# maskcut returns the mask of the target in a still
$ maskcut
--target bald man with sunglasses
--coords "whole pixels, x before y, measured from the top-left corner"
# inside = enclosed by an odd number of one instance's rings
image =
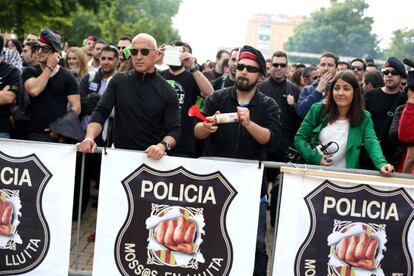
[[[131,51],[133,70],[114,75],[92,114],[92,118],[87,128],[86,137],[79,145],[79,150],[83,152],[94,152],[96,148],[95,138],[101,133],[103,124],[115,107],[115,122],[113,132],[114,147],[119,148],[145,151],[150,159],[158,160],[174,147],[179,137],[180,129],[179,107],[177,95],[172,87],[156,72],[155,65],[159,58],[160,53],[155,39],[149,34],[141,33],[133,38]]]

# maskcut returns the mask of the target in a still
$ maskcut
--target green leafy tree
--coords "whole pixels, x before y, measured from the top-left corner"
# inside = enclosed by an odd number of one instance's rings
[[[393,36],[389,47],[385,52],[386,56],[395,56],[401,59],[406,57],[410,58],[414,58],[414,29],[398,29],[393,32]]]
[[[284,45],[288,51],[294,51],[314,53],[321,53],[325,51],[331,51],[339,55],[360,57],[369,56],[376,59],[380,54],[378,47],[378,41],[376,35],[372,33],[373,18],[364,16],[364,12],[369,6],[362,0],[347,0],[341,1],[335,0],[331,0],[331,6],[328,8],[322,8],[312,13],[310,17],[301,22],[296,28],[293,35]]]
[[[181,0],[116,0],[105,6],[96,14],[89,10],[81,9],[72,17],[73,19],[71,24],[63,28],[64,37],[79,43],[89,35],[94,35],[104,40],[109,43],[116,43],[121,36],[128,36],[132,37],[141,32],[145,32],[154,36],[160,43],[179,38],[178,32],[172,28],[172,18],[178,11]]]
[[[72,21],[70,17],[72,13],[76,11],[80,7],[82,7],[96,11],[107,1],[91,0],[16,0],[12,1],[1,1],[0,6],[0,30],[5,31],[15,31],[19,38],[23,38],[24,34],[31,32],[35,33],[39,33],[40,29],[47,26],[55,30],[59,30],[64,26],[70,25]]]
[[[133,36],[138,33],[145,32],[152,35],[160,42],[164,42],[178,37],[177,31],[172,28],[172,18],[178,11],[181,0],[119,0],[114,2],[103,18],[101,16],[102,28],[102,35],[109,41],[115,42],[122,36],[128,35]]]

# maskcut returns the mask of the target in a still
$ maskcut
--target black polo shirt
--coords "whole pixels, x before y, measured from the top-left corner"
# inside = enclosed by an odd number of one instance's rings
[[[172,136],[177,142],[180,134],[180,120],[178,99],[176,94],[172,87],[156,72],[144,75],[134,70],[124,73],[117,73],[110,81],[105,92],[98,103],[92,115],[91,122],[96,122],[103,125],[113,108],[115,106],[114,140],[114,144],[116,148],[139,150],[145,150],[148,146],[159,143],[166,136]]]
[[[270,145],[276,141],[280,131],[279,107],[274,100],[257,91],[247,106],[250,112],[250,120],[255,123],[270,130],[272,136],[266,145],[260,145],[248,132],[240,123],[236,123],[220,124],[217,131],[209,136],[206,142],[206,150],[205,155],[210,156],[257,160],[265,160],[265,154],[266,146]],[[217,110],[221,113],[228,113],[237,112],[237,106],[240,106],[237,99],[236,87],[230,87],[225,89],[217,91],[208,97],[205,101],[201,112],[206,116],[212,116]]]

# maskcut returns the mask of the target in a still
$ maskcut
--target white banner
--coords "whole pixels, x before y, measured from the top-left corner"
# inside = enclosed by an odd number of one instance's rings
[[[103,154],[102,162],[94,262],[93,271],[94,275],[229,275],[252,275],[253,272],[261,186],[263,169],[259,169],[257,164],[168,157],[164,157],[159,161],[151,161],[144,153],[121,150],[108,150],[108,155]]]
[[[14,275],[18,274],[39,275],[67,275],[69,266],[72,209],[76,156],[76,152],[73,145],[25,142],[9,140],[0,140],[0,275]]]
[[[336,177],[331,173],[332,177],[318,177],[306,176],[297,170],[298,174],[284,173],[273,270],[273,275],[291,275],[300,276],[304,275],[355,276],[413,275],[414,232],[412,222],[414,215],[414,186],[402,182],[409,183],[406,179],[400,183],[385,177],[375,177],[375,181],[369,180],[369,176],[360,175],[358,180],[349,178],[344,174],[340,177]],[[312,175],[312,171],[308,169],[307,174]]]

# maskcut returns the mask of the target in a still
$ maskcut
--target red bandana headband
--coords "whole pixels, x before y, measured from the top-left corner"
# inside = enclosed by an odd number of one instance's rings
[[[259,62],[257,56],[249,52],[242,52],[241,54],[240,52],[239,59],[240,60],[244,58],[250,59],[257,62],[258,64]]]
[[[40,42],[48,45],[51,46],[49,42],[42,36],[40,36],[39,41]]]

